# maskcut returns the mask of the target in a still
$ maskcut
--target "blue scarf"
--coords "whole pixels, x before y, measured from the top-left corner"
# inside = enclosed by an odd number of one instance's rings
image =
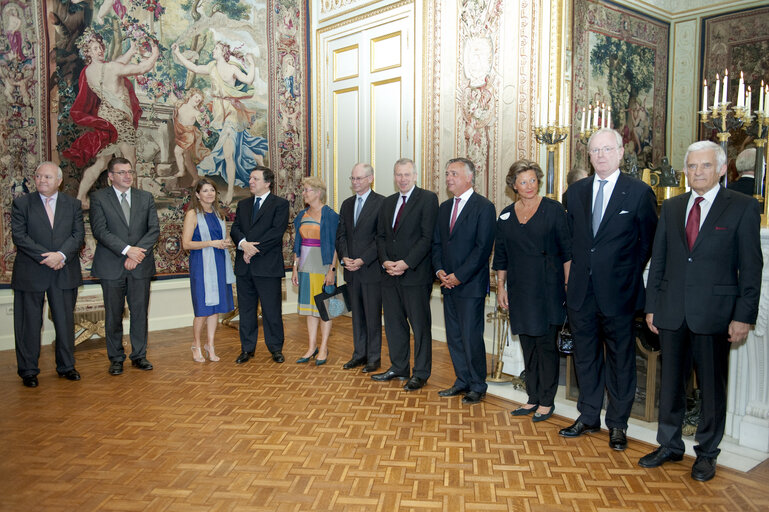
[[[202,249],[203,263],[203,269],[205,296],[205,306],[214,306],[219,304],[219,292],[214,247],[207,247]],[[212,241],[211,236],[204,213],[198,212],[197,217],[198,227],[202,241]],[[225,251],[225,265],[226,283],[231,284],[235,282],[235,278],[229,253]],[[222,233],[225,233],[225,225],[223,219],[216,217],[220,224]]]

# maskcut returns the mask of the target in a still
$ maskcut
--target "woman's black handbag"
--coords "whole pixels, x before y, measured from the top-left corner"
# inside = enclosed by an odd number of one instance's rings
[[[324,291],[314,297],[315,302],[322,320],[327,321],[342,315],[350,311],[350,303],[349,294],[346,284],[335,287],[332,285],[324,286]]]
[[[557,338],[557,342],[558,350],[562,353],[568,355],[572,354],[574,350],[574,340],[568,322],[564,322],[562,327],[558,334]]]

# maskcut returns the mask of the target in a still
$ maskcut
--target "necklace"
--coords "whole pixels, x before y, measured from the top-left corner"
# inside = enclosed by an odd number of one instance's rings
[[[519,201],[520,207],[520,213],[522,217],[522,221],[525,222],[535,213],[539,205],[541,198],[539,198],[533,202],[531,206],[527,206],[523,201]]]

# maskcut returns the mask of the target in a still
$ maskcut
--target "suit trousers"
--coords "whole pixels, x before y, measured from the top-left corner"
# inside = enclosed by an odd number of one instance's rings
[[[591,283],[580,310],[568,309],[568,316],[574,339],[574,360],[579,389],[578,408],[580,412],[579,421],[588,425],[600,425],[600,415],[604,398],[604,388],[608,391],[609,400],[606,410],[605,423],[608,428],[626,429],[628,420],[634,400],[637,380],[633,321],[635,313],[611,316],[604,315],[600,310],[594,296]]]
[[[361,283],[360,279],[353,278],[348,284],[350,295],[352,315],[354,349],[352,359],[365,360],[370,364],[379,364],[381,359],[382,325],[382,295],[380,283]]]
[[[460,297],[453,294],[443,294],[443,304],[447,343],[456,377],[454,385],[459,388],[481,393],[485,393],[487,389],[486,378],[486,353],[483,337],[485,321],[484,309],[485,303],[485,297]]]
[[[271,353],[282,351],[284,342],[284,330],[282,318],[282,277],[261,277],[247,274],[236,276],[239,317],[239,331],[242,351],[251,353],[255,351],[258,335],[258,305],[261,304],[265,343]]]
[[[57,372],[63,373],[75,368],[74,347],[74,320],[73,315],[78,289],[61,289],[53,285],[43,292],[14,290],[14,326],[17,372],[20,377],[37,376],[40,372],[38,365],[41,346],[41,332],[43,317],[43,305],[46,294],[55,330],[55,356]]]
[[[557,346],[557,335],[560,325],[550,325],[546,333],[542,336],[530,336],[523,334],[519,334],[524,359],[526,388],[529,404],[535,404],[547,407],[553,406],[558,384],[560,358]]]
[[[105,307],[105,326],[107,353],[110,361],[124,361],[126,357],[122,346],[123,328],[122,322],[125,304],[127,299],[130,316],[130,328],[129,332],[132,350],[129,359],[134,360],[146,357],[148,324],[148,308],[150,288],[150,278],[135,278],[130,274],[118,279],[101,279],[101,284]]]
[[[685,322],[678,330],[660,329],[661,357],[661,376],[657,441],[675,453],[684,454],[685,448],[682,438],[682,425],[686,410],[686,386],[693,362],[696,369],[697,381],[702,397],[701,414],[695,438],[699,445],[694,448],[698,455],[715,458],[721,452],[718,448],[725,430],[727,394],[728,364],[730,345],[728,334],[704,335],[692,333]]]
[[[414,335],[414,361],[413,376],[426,380],[430,377],[432,353],[431,314],[429,302],[433,284],[411,285],[404,286],[397,282],[393,285],[382,286],[382,295],[385,329],[391,363],[390,370],[402,375],[411,375],[410,368],[410,325]]]

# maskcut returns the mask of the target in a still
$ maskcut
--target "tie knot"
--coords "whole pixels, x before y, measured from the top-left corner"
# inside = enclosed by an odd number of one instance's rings
[[[121,193],[121,197],[122,199],[126,199],[127,195],[126,192],[122,192],[124,193]]]
[[[461,198],[460,197],[456,197],[455,200],[455,205],[458,205],[461,200]]]
[[[599,183],[600,187],[606,186],[604,185],[606,184],[608,180],[599,180]]]
[[[46,204],[50,205],[52,203],[53,199],[53,198],[51,195],[50,197],[46,197]]]
[[[699,205],[704,199],[704,197],[700,196],[701,197],[696,197],[694,201],[694,205]]]

